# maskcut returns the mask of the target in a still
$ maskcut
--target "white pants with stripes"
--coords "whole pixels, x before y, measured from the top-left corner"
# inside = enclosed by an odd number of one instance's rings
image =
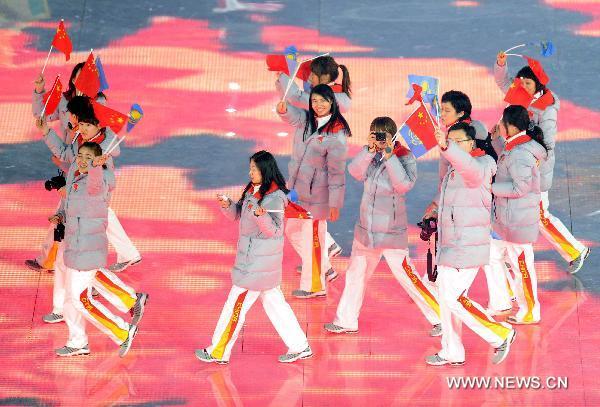
[[[86,332],[86,319],[96,326],[101,331],[109,336],[113,341],[119,345],[123,343],[127,338],[130,325],[121,318],[115,315],[99,302],[93,299],[91,292],[92,284],[96,276],[97,270],[85,271],[80,271],[68,268],[65,268],[66,296],[66,301],[64,307],[64,318],[69,330],[69,337],[67,342],[67,346],[75,348],[81,348],[88,344],[88,338]]]
[[[495,273],[507,273],[504,263],[509,263],[514,274],[514,294],[516,298],[519,309],[516,315],[516,320],[524,322],[534,322],[540,320],[540,306],[537,294],[537,277],[534,262],[534,253],[532,244],[518,244],[500,240],[492,239],[490,258],[490,266]]]
[[[439,356],[452,362],[465,362],[465,351],[462,342],[462,323],[464,323],[479,336],[495,348],[499,347],[506,339],[512,330],[509,324],[495,321],[483,307],[467,297],[466,293],[474,280],[479,269],[479,267],[459,269],[438,265],[438,296],[440,309],[442,329],[442,350],[438,352]]]
[[[359,241],[353,240],[352,253],[349,266],[346,272],[346,280],[344,289],[337,308],[334,324],[352,330],[357,330],[359,315],[363,302],[367,283],[377,266],[382,256],[385,258],[394,276],[431,325],[440,324],[439,308],[435,292],[426,286],[410,260],[408,250],[394,249],[372,249],[364,246]]]
[[[101,295],[121,312],[128,312],[133,306],[137,299],[136,291],[121,280],[112,272],[107,269],[99,269],[94,278],[91,284]],[[63,256],[64,249],[61,243],[56,256],[52,299],[53,307],[52,312],[56,314],[63,314],[66,297],[66,273],[67,267],[64,265]]]
[[[291,244],[302,260],[302,268],[300,280],[300,289],[309,292],[315,292],[326,291],[326,284],[325,273],[329,269],[330,265],[328,257],[328,248],[326,243],[327,223],[325,220],[304,219],[287,219],[285,232]]]
[[[113,210],[109,206],[108,211],[107,238],[117,254],[117,262],[124,262],[142,257],[136,247],[130,239],[120,223]],[[56,245],[54,241],[54,231],[55,225],[51,224],[49,228],[45,239],[41,247],[41,251],[36,260],[39,264],[48,269],[55,269],[54,265],[56,253]]]
[[[266,314],[288,349],[288,353],[297,353],[305,350],[308,345],[307,338],[290,306],[286,301],[279,287],[263,291],[253,291],[233,285],[231,289],[220,316],[212,338],[212,344],[207,348],[207,352],[216,359],[229,360],[232,349],[244,324],[246,314],[258,298],[260,298]]]
[[[541,192],[540,213],[540,232],[563,258],[565,261],[570,262],[576,259],[585,248],[583,244],[577,240],[561,221],[548,211],[549,201],[548,196],[548,192]]]

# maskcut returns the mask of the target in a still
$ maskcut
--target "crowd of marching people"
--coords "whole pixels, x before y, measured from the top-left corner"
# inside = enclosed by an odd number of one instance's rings
[[[232,271],[232,286],[208,347],[196,351],[196,357],[204,362],[227,363],[250,307],[260,298],[265,311],[288,350],[278,361],[288,363],[314,355],[306,336],[281,289],[284,238],[288,239],[300,259],[298,288],[291,293],[296,298],[309,299],[327,296],[327,286],[339,277],[330,260],[342,251],[328,231],[328,222],[338,221],[344,202],[347,172],[364,186],[343,291],[331,323],[323,325],[332,334],[353,334],[359,332],[359,318],[369,279],[383,256],[393,275],[431,326],[430,336],[441,337],[440,351],[424,360],[429,365],[463,365],[466,359],[461,337],[463,323],[494,348],[493,364],[504,362],[517,333],[515,325],[539,324],[542,314],[538,294],[533,245],[541,233],[566,261],[570,274],[579,271],[590,251],[549,210],[548,192],[552,187],[559,99],[547,86],[549,79],[539,61],[529,58],[513,79],[508,77],[507,54],[500,52],[494,65],[494,74],[508,104],[497,123],[489,128],[474,118],[469,96],[455,89],[435,96],[435,110],[425,107],[422,87],[414,83],[411,101],[420,104],[400,128],[389,116],[373,118],[367,144],[353,157],[348,157],[348,139],[353,134],[344,116],[351,108],[351,83],[348,69],[326,54],[293,66],[267,58],[268,67],[277,72],[276,88],[281,100],[275,108],[280,119],[295,129],[286,181],[272,153],[257,151],[249,160],[249,180],[237,200],[218,193],[217,200],[224,216],[240,223],[237,252]],[[148,295],[127,285],[116,275],[142,260],[109,204],[116,183],[114,158],[120,155],[118,132],[127,120],[134,120],[107,107],[106,87],[101,87],[101,63],[90,54],[87,61],[74,66],[64,93],[58,77],[47,93],[43,74],[36,79],[33,95],[33,111],[37,126],[61,174],[46,183],[48,189],[57,189],[59,201],[39,256],[25,262],[33,270],[54,270],[53,307],[42,319],[47,323],[66,322],[70,334],[65,346],[56,350],[58,356],[90,354],[85,322],[89,321],[118,344],[120,357],[128,353],[145,310]],[[435,262],[429,261],[426,274],[417,270],[409,254],[406,195],[417,183],[417,157],[434,147],[440,151],[437,193],[423,213],[423,240],[434,241]],[[480,269],[485,273],[489,296],[486,307],[469,298],[469,289]],[[132,319],[128,322],[111,311],[100,301],[101,297]],[[63,39],[60,26],[53,44],[68,56]],[[107,265],[109,242],[117,252],[117,263]],[[58,132],[47,126],[50,121],[59,121]]]

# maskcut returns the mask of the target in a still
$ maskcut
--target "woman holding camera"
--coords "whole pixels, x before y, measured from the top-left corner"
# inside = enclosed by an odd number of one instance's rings
[[[394,276],[433,326],[432,336],[437,336],[439,320],[439,307],[435,297],[424,284],[411,262],[408,251],[407,220],[404,195],[415,185],[417,177],[416,159],[409,150],[393,139],[397,131],[396,123],[390,117],[378,117],[371,122],[369,142],[348,166],[349,173],[356,179],[365,183],[360,208],[360,218],[355,227],[353,247],[349,266],[346,275],[346,282],[333,323],[325,324],[324,328],[331,333],[358,333],[358,320],[365,293],[366,283],[373,273],[383,255]]]
[[[495,321],[486,310],[466,295],[480,267],[489,263],[490,256],[491,210],[492,195],[491,190],[492,178],[496,172],[496,164],[493,159],[475,146],[475,129],[467,123],[461,122],[450,127],[448,136],[438,129],[435,134],[442,155],[450,165],[442,181],[437,206],[439,208],[438,223],[439,248],[437,253],[438,277],[438,299],[440,307],[442,334],[442,348],[437,354],[426,357],[426,363],[432,365],[462,365],[465,361],[465,352],[461,338],[462,322],[494,348],[493,364],[501,363],[507,356],[516,333],[508,324]]]

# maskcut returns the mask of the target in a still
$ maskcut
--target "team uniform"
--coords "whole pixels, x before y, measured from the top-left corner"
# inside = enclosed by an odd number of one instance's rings
[[[438,233],[439,243],[436,259],[438,267],[438,298],[440,309],[442,332],[442,349],[436,354],[427,358],[427,363],[432,365],[463,364],[465,360],[465,352],[461,337],[462,323],[466,324],[473,331],[497,350],[494,361],[499,364],[507,354],[516,332],[507,324],[498,322],[480,305],[468,297],[468,291],[480,267],[488,264],[490,255],[490,238],[491,182],[497,168],[493,158],[477,148],[469,154],[460,149],[453,141],[449,141],[448,147],[440,153],[450,165],[441,183],[439,197],[436,198],[438,206]]]
[[[294,295],[301,298],[307,298],[326,295],[326,273],[330,265],[326,243],[327,219],[331,208],[341,209],[344,203],[345,183],[345,169],[347,153],[347,132],[340,123],[334,123],[320,134],[316,131],[305,137],[304,130],[308,115],[307,111],[288,104],[287,112],[279,115],[282,119],[296,128],[293,140],[292,154],[288,168],[289,176],[288,183],[289,189],[295,189],[299,198],[298,203],[312,214],[313,219],[288,219],[286,227],[286,233],[292,245],[302,260],[302,266],[299,290],[294,291]],[[318,118],[317,128],[324,126],[332,116]]]
[[[523,131],[507,139],[498,160],[498,169],[492,189],[494,196],[493,225],[494,237],[491,244],[490,265],[498,274],[505,271],[504,263],[508,261],[515,276],[514,282],[515,294],[519,308],[515,317],[509,317],[510,322],[528,324],[540,322],[540,306],[537,296],[537,280],[534,261],[533,243],[537,240],[539,232],[539,207],[542,177],[539,165],[546,160],[546,150]],[[500,137],[495,143],[497,145],[503,141]]]
[[[349,266],[346,272],[346,283],[338,306],[333,324],[326,324],[324,328],[333,333],[358,332],[358,320],[364,297],[367,281],[372,275],[382,256],[386,259],[394,276],[430,323],[435,326],[440,323],[438,303],[434,293],[427,287],[418,274],[410,259],[408,250],[407,219],[404,195],[414,186],[417,178],[416,159],[410,151],[397,143],[394,153],[388,160],[382,160],[382,153],[369,152],[367,147],[363,148],[348,166],[349,173],[357,180],[364,182],[364,189],[361,201],[359,220],[355,226],[353,247]]]
[[[62,246],[61,268],[63,264],[66,290],[64,310],[65,320],[69,330],[69,337],[66,345],[55,352],[60,356],[68,356],[89,353],[88,340],[85,328],[86,320],[92,323],[121,347],[120,353],[121,357],[128,351],[138,326],[126,322],[91,297],[92,285],[99,270],[105,269],[108,255],[108,243],[106,232],[110,191],[114,186],[114,173],[101,167],[90,167],[88,173],[80,174],[74,164],[67,175],[66,196],[59,212],[65,223],[65,236]]]
[[[243,202],[241,210],[236,260],[232,272],[232,287],[218,321],[209,347],[196,351],[196,357],[205,362],[228,363],[232,349],[243,326],[247,312],[259,297],[267,315],[288,349],[288,353],[279,358],[280,362],[287,362],[310,357],[312,353],[305,334],[301,328],[290,306],[286,301],[280,288],[281,283],[284,236],[284,218],[283,211],[287,203],[287,196],[273,184],[260,203],[263,208],[280,212],[266,213],[258,217],[254,214],[261,196],[258,190],[260,185],[248,191]],[[229,207],[221,210],[225,216],[233,220],[236,216],[236,205],[232,202]]]

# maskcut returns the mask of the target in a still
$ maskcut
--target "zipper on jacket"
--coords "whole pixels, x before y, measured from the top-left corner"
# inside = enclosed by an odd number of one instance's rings
[[[314,181],[316,177],[317,170],[315,169],[313,173],[313,174],[310,184],[309,188],[309,192],[312,193],[312,189],[313,187]]]

